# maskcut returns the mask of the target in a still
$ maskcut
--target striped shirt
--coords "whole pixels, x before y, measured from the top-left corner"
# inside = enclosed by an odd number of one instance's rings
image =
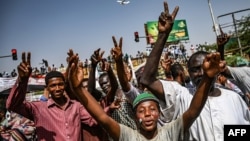
[[[84,107],[77,101],[68,99],[66,104],[66,108],[63,110],[57,106],[55,102],[50,98],[47,102],[39,101],[29,102],[25,101],[25,97],[27,86],[27,82],[17,82],[13,87],[8,98],[6,103],[6,107],[11,110],[22,115],[27,118],[34,121],[36,127],[36,131],[37,135],[39,141],[46,141],[51,140],[62,141],[66,140],[71,141],[82,141],[82,136],[81,123],[91,126],[95,126],[97,123],[90,115]]]

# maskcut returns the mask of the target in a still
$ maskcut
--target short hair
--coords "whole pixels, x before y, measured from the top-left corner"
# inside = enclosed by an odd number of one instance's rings
[[[204,55],[205,56],[210,53],[206,52],[207,51],[198,51],[194,53],[190,56],[190,57],[187,64],[187,65],[189,69],[191,62],[192,64],[191,60],[192,62],[193,58],[199,55]]]
[[[52,71],[48,73],[47,73],[45,77],[45,84],[48,85],[49,79],[56,77],[61,77],[65,83],[65,78],[63,74],[61,72],[57,71]]]
[[[180,63],[176,63],[172,65],[171,65],[170,69],[172,76],[174,79],[179,75],[180,71],[183,71],[184,73],[184,68],[183,67]]]

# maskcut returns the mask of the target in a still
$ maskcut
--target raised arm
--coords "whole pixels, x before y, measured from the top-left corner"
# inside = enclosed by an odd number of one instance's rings
[[[123,38],[120,38],[119,45],[118,45],[116,40],[114,36],[112,36],[113,41],[114,45],[114,46],[111,50],[111,54],[116,63],[117,73],[119,81],[123,91],[126,92],[128,92],[129,91],[131,86],[127,77],[126,73],[127,73],[129,72],[125,72],[125,69],[123,59],[122,46],[122,42]]]
[[[220,29],[221,34],[218,36],[217,37],[217,46],[218,46],[217,50],[220,54],[221,58],[221,60],[225,60],[224,56],[225,44],[229,41],[230,37],[231,36],[229,36],[222,31],[221,26]]]
[[[16,83],[11,90],[10,94],[6,102],[6,107],[8,110],[16,112],[23,115],[24,116],[28,117],[28,114],[23,103],[25,100],[25,98],[27,90],[28,81],[32,71],[30,60],[31,56],[31,54],[29,51],[26,59],[26,55],[24,51],[22,54],[22,62],[19,64],[17,68],[18,72],[18,78]]]
[[[72,92],[69,86],[68,79],[67,77],[69,72],[68,73],[69,69],[70,66],[68,65],[70,64],[72,63],[72,59],[71,58],[74,54],[73,50],[72,49],[68,49],[70,50],[67,52],[68,57],[67,55],[66,61],[67,59],[68,66],[67,66],[65,74],[64,73],[65,78],[66,82],[65,80],[66,85],[65,90],[70,99],[75,99],[76,100],[77,99],[73,92],[73,90]]]
[[[221,26],[220,29],[221,35],[220,35],[217,37],[217,41],[218,49],[217,49],[221,56],[221,60],[225,60],[224,57],[224,52],[226,43],[229,41],[230,37],[230,36],[226,34],[222,31]],[[224,69],[223,74],[227,77],[235,79],[231,73],[229,68],[227,67],[225,67],[225,71]],[[249,69],[243,69],[241,70],[245,73],[248,73],[249,71]],[[239,82],[237,83],[241,83],[243,82]],[[240,70],[239,73],[241,72]],[[232,68],[234,68],[233,66]]]
[[[177,5],[177,8],[176,6],[172,14],[169,13],[168,5],[167,2],[164,2],[164,10],[159,17],[158,24],[158,28],[159,32],[157,40],[147,60],[142,77],[140,82],[160,99],[164,99],[164,94],[162,85],[158,79],[156,77],[159,63],[162,52],[168,37],[172,29],[172,28],[174,21],[175,18],[178,12],[179,8]]]
[[[223,72],[222,73],[228,78],[234,79],[239,84],[243,84],[238,86],[244,94],[248,93],[250,92],[249,87],[250,84],[245,82],[247,81],[245,80],[249,80],[250,69],[249,68],[241,67],[232,67],[226,66]],[[221,35],[217,37],[218,52],[220,52],[221,56],[221,60],[224,60],[224,52],[226,43],[229,41],[230,37],[231,36],[229,36],[223,32],[221,28],[220,29]],[[250,105],[249,99],[245,94],[244,99],[246,101],[247,105]],[[243,78],[245,79],[242,79]]]
[[[80,101],[88,111],[96,120],[98,123],[102,125],[102,126],[114,140],[118,140],[119,139],[120,131],[119,124],[106,114],[103,110],[100,105],[92,96],[87,90],[78,85],[82,80],[79,80],[77,76],[77,68],[76,64],[78,63],[78,58],[77,56],[73,56],[74,61],[70,66],[68,78],[70,83],[71,89],[77,93],[78,97],[78,98]]]
[[[210,91],[210,88],[212,88],[217,75],[219,73],[223,70],[225,66],[225,62],[224,61],[220,61],[220,55],[217,51],[217,53],[208,54],[204,60],[202,67],[204,72],[204,74],[201,81],[198,86],[195,94],[191,102],[189,109],[183,114],[184,130],[187,131],[199,115],[203,108],[206,102],[208,95]]]
[[[95,50],[93,54],[92,54],[90,59],[91,61],[91,66],[88,82],[88,91],[94,96],[96,100],[99,100],[101,98],[102,94],[99,90],[96,89],[96,69],[98,64],[102,59],[102,57],[104,53],[104,51],[100,52],[100,47],[99,49]]]

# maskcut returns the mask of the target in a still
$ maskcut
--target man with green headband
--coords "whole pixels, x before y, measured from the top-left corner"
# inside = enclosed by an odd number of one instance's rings
[[[190,104],[190,107],[181,115],[177,119],[170,123],[161,127],[157,127],[157,122],[161,114],[159,106],[159,102],[157,98],[153,95],[148,93],[143,93],[137,96],[134,101],[133,104],[136,120],[138,124],[138,130],[134,130],[124,125],[118,123],[105,113],[98,103],[87,90],[86,90],[79,85],[79,82],[81,82],[80,78],[78,77],[77,66],[79,59],[77,55],[71,57],[72,61],[70,65],[68,77],[71,89],[73,90],[87,110],[115,141],[148,141],[146,140],[155,141],[177,141],[189,139],[186,136],[190,127],[199,115],[203,107],[206,102],[211,84],[212,86],[217,75],[221,71],[220,67],[224,65],[223,62],[220,62],[220,56],[218,53],[214,53],[207,56],[202,65],[205,73],[206,73],[202,79],[200,84]],[[174,20],[177,14],[179,7],[175,7],[175,8],[172,14],[170,14],[167,2],[164,2],[164,7],[165,11],[161,13],[158,24],[159,32],[157,41],[155,44],[155,48],[159,48],[168,36],[172,28]]]

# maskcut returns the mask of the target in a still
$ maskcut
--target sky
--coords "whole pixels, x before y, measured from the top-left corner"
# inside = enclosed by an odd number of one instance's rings
[[[148,21],[157,21],[160,14],[164,9],[163,4],[164,0],[130,0],[129,5],[121,5],[114,0],[0,0],[0,56],[4,56],[11,55],[11,49],[17,49],[18,61],[13,61],[11,57],[0,58],[0,72],[6,71],[11,72],[21,61],[21,56],[22,52],[31,52],[31,61],[32,67],[41,67],[42,59],[46,59],[51,67],[53,63],[57,68],[62,64],[67,67],[66,60],[68,49],[73,49],[73,51],[79,54],[81,60],[89,59],[92,53],[99,48],[105,52],[104,57],[109,55],[110,50],[113,46],[112,36],[115,36],[117,40],[123,36],[123,52],[133,56],[139,51],[146,51],[147,44],[145,38],[140,38],[140,42],[134,42],[134,32],[138,31],[140,36],[145,36],[144,24]],[[216,38],[215,33],[212,28],[213,24],[208,4],[208,0],[168,0],[169,9],[171,13],[176,5],[180,7],[176,19],[185,19],[188,27],[189,40],[183,43],[189,52],[191,45],[203,44],[206,42],[209,44],[215,43]],[[220,24],[230,22],[232,16],[226,16],[218,19],[217,17],[227,13],[250,8],[250,0],[210,0],[213,12],[215,18],[215,22]],[[250,11],[246,11],[236,15],[237,20],[243,15],[248,15]]]

